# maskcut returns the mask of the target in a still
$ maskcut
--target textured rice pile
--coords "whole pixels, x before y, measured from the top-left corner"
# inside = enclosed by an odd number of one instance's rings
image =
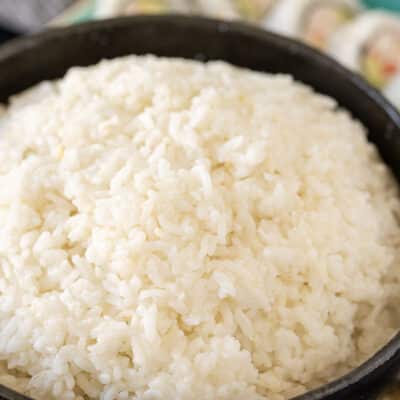
[[[74,68],[59,82],[45,83],[13,99],[0,116],[0,382],[38,398],[77,399],[203,400],[284,399],[330,380],[358,365],[389,339],[400,325],[394,306],[400,300],[399,255],[400,228],[395,216],[400,214],[400,202],[394,180],[367,139],[365,129],[332,101],[285,76],[274,76],[238,69],[220,62],[205,64],[194,62],[130,56],[86,68]]]

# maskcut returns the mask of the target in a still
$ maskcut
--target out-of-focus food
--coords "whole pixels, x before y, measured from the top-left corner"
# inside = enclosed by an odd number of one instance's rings
[[[392,103],[400,109],[400,73],[390,80],[384,89],[384,93],[392,102]]]
[[[112,0],[108,1],[100,2],[96,9],[96,16],[101,17],[124,14],[158,13],[171,12],[179,12],[196,14],[200,14],[229,19],[234,19],[243,18],[247,20],[256,22],[265,17],[270,9],[278,0],[204,0]]]
[[[259,22],[267,16],[269,12],[272,8],[279,0],[255,0],[251,1],[247,0],[234,0],[233,2],[235,5],[241,18],[251,21]]]
[[[381,12],[370,12],[362,15],[353,22],[335,34],[330,45],[330,53],[341,61],[345,65],[363,74],[368,81],[379,88],[384,88],[396,75],[400,73],[400,19],[395,17],[390,14]]]
[[[265,18],[264,25],[268,28],[280,33],[299,38],[312,45],[321,49],[325,49],[328,45],[331,37],[337,30],[350,21],[357,15],[360,10],[360,3],[356,0],[283,0],[278,2],[269,15]]]
[[[239,14],[237,9],[231,0],[222,0],[218,1],[212,0],[196,0],[196,9],[199,13],[213,17],[216,17],[228,19],[235,19],[239,18]]]
[[[152,14],[154,13],[177,12],[189,12],[193,10],[190,8],[191,1],[183,0],[109,0],[107,1],[101,1],[96,8],[95,16],[99,18],[115,15],[144,14],[148,13]]]

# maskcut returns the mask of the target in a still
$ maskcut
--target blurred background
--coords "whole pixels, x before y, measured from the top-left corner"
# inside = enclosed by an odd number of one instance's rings
[[[0,44],[16,36],[41,30],[51,26],[59,26],[73,24],[95,19],[124,15],[147,13],[179,13],[204,15],[227,19],[243,20],[273,31],[299,39],[331,55],[343,64],[364,76],[370,83],[382,91],[393,104],[400,109],[400,0],[0,0]]]
[[[58,26],[65,26],[95,19],[108,18],[115,16],[148,13],[179,13],[203,15],[232,20],[242,20],[276,32],[299,39],[320,50],[327,53],[349,68],[360,74],[387,97],[394,106],[400,108],[400,0],[0,0],[0,45],[15,37]],[[400,400],[400,383],[390,385],[382,400]]]

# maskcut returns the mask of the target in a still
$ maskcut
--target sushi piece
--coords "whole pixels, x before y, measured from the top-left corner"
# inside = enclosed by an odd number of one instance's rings
[[[241,18],[236,8],[231,0],[196,0],[195,2],[197,5],[197,11],[202,14],[209,16],[222,18],[227,19],[236,19]]]
[[[329,52],[346,66],[359,72],[372,84],[380,88],[384,88],[394,76],[400,73],[400,18],[394,16],[394,15],[382,12],[369,12],[359,17],[350,24],[339,31],[333,37],[330,44]]]
[[[125,9],[125,13],[131,14],[142,13],[148,13],[171,12],[179,12],[186,13],[191,11],[190,4],[192,2],[185,0],[130,0],[129,3],[130,3]]]
[[[119,15],[142,14],[162,13],[171,12],[188,12],[192,11],[190,7],[192,1],[182,0],[109,0],[100,2],[96,11],[96,17],[101,18]]]
[[[267,14],[272,7],[278,0],[194,0],[197,4],[197,11],[205,15],[214,16],[229,19],[243,19],[252,22],[260,22]]]
[[[393,104],[400,110],[400,73],[393,78],[392,78],[384,89],[384,93]]]
[[[358,0],[283,0],[278,2],[264,22],[265,27],[279,33],[301,39],[313,46],[322,49],[326,48],[334,32],[357,16],[361,9],[361,7]]]
[[[233,0],[233,3],[240,17],[246,20],[254,22],[258,22],[262,20],[267,17],[268,13],[273,7],[277,2],[279,0]]]
[[[278,0],[109,0],[97,2],[96,17],[101,18],[119,15],[146,13],[156,13],[177,12],[199,14],[226,19],[244,19],[250,21],[257,22],[262,19],[276,2]]]

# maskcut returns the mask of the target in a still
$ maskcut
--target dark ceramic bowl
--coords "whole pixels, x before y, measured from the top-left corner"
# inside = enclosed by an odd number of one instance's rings
[[[104,58],[110,58],[131,54],[141,54],[152,53],[160,56],[181,57],[202,60],[219,59],[244,67],[261,71],[292,74],[295,78],[336,99],[341,106],[347,109],[369,129],[369,140],[375,143],[385,161],[400,179],[400,116],[388,102],[362,79],[344,68],[331,59],[300,43],[240,23],[229,23],[196,17],[171,16],[142,16],[109,20],[85,24],[64,29],[58,29],[11,42],[0,49],[0,102],[38,82],[61,77],[69,67],[79,65],[83,66],[93,64]],[[386,377],[400,361],[400,333],[367,362],[342,378],[297,398],[297,400],[340,400],[373,399],[382,384],[382,377]],[[22,400],[27,398],[0,386],[0,400]]]

